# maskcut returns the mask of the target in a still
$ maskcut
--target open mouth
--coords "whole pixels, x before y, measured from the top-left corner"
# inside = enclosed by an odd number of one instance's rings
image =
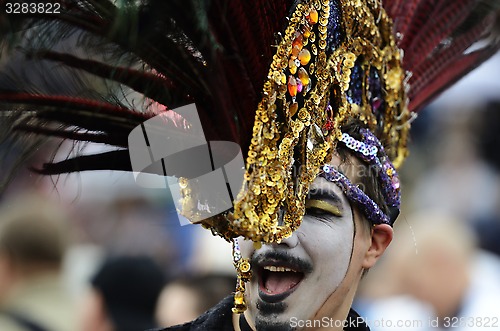
[[[259,295],[263,301],[272,303],[282,301],[293,292],[304,278],[305,274],[296,268],[289,266],[267,265],[258,268]]]

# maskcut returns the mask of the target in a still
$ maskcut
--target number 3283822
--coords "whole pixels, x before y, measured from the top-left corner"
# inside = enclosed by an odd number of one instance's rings
[[[28,2],[6,2],[5,5],[5,12],[8,14],[60,14],[62,7],[60,3],[56,3]]]

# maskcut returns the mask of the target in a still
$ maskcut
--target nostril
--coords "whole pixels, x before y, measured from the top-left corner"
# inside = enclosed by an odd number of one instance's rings
[[[298,244],[298,238],[296,233],[294,231],[291,236],[282,240],[279,244],[280,245],[285,245],[289,247],[289,248],[293,248],[297,246]]]

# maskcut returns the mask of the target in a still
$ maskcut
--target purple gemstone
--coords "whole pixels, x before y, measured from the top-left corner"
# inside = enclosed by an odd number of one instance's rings
[[[397,190],[398,189],[400,188],[400,181],[398,177],[396,176],[395,175],[392,179],[392,184],[393,188]]]
[[[303,88],[303,84],[299,78],[296,79],[297,85],[297,92],[300,93],[302,92]]]
[[[374,98],[372,101],[372,108],[373,112],[378,112],[382,104],[382,100],[379,98]]]

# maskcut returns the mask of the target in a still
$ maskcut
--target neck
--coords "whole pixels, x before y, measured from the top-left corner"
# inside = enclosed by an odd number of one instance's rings
[[[344,288],[340,287],[337,291],[342,291],[343,293],[342,298],[344,298],[340,306],[338,304],[335,299],[332,293],[332,297],[328,298],[324,304],[314,317],[313,320],[326,321],[327,326],[323,325],[320,327],[307,330],[336,331],[343,331],[344,329],[343,325],[346,320],[348,320],[348,315],[352,305],[362,273],[360,271],[357,281],[352,284],[349,288]]]

